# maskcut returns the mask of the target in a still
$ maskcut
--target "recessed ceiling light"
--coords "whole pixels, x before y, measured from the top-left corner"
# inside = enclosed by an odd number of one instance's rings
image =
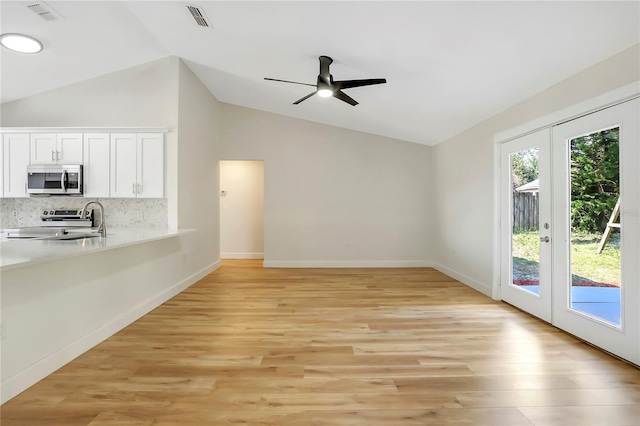
[[[37,53],[43,50],[43,46],[41,42],[34,38],[26,35],[14,33],[8,33],[0,36],[0,44],[10,50],[21,53]]]

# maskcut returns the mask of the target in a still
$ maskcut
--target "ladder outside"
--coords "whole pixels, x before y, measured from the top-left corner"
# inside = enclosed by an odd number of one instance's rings
[[[602,252],[611,234],[613,228],[620,228],[620,223],[614,222],[618,219],[620,212],[620,196],[616,203],[613,211],[611,217],[610,217],[596,252],[598,255]]]

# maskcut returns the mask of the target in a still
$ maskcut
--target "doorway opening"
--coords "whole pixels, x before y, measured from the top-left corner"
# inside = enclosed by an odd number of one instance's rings
[[[264,259],[264,161],[220,161],[220,251],[221,259]]]

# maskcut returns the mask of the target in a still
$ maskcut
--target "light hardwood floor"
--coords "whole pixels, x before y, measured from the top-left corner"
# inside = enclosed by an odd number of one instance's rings
[[[308,426],[335,425],[607,425],[640,425],[640,370],[615,359],[542,322],[503,303],[496,302],[432,269],[261,269],[261,261],[226,261],[217,271],[2,406],[1,426],[24,425],[285,425]]]

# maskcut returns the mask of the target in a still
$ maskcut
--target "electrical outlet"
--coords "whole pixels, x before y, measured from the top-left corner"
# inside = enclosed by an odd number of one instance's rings
[[[12,211],[12,218],[18,218],[18,211]]]

